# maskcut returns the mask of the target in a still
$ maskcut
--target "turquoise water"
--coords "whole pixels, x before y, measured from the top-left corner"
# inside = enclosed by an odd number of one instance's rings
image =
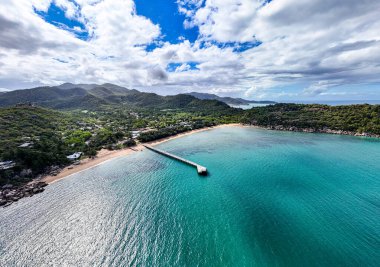
[[[355,137],[270,131],[251,128],[225,127],[188,136],[158,145],[158,147],[185,157],[207,167],[211,174],[207,177],[197,176],[195,169],[149,151],[145,151],[110,161],[89,170],[71,176],[48,187],[44,193],[21,201],[0,211],[0,266],[380,266],[380,141]]]

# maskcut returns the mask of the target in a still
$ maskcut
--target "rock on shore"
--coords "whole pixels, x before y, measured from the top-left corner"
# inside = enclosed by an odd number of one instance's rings
[[[33,182],[22,186],[16,187],[10,184],[4,185],[0,190],[0,206],[4,206],[5,207],[10,205],[14,202],[15,202],[24,197],[30,197],[36,194],[40,193],[44,191],[44,187],[47,186],[47,183],[39,181],[40,182]]]
[[[327,128],[318,129],[310,128],[300,128],[292,126],[288,127],[286,126],[278,125],[276,126],[258,126],[269,130],[271,130],[290,131],[297,132],[318,133],[323,133],[341,135],[359,136],[380,138],[380,135],[373,134],[369,133],[360,133],[356,132],[339,130],[335,130]]]

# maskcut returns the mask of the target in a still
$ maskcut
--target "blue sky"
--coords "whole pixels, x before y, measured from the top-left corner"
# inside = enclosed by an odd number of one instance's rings
[[[89,34],[86,29],[85,24],[75,19],[68,18],[65,14],[65,10],[58,6],[54,2],[49,6],[47,11],[42,11],[34,9],[35,13],[45,20],[46,22],[51,24],[61,29],[66,30],[71,32],[78,38],[85,40],[89,40]],[[71,3],[75,3],[74,1]]]
[[[132,88],[164,94],[172,94],[194,91],[214,93],[224,96],[243,97],[253,99],[293,100],[380,99],[380,41],[378,13],[380,6],[378,1],[348,0],[343,3],[339,0],[324,1],[266,0],[81,0],[10,0],[0,2],[0,90],[31,87],[39,85],[53,85],[65,82],[84,83],[98,83],[109,82]]]
[[[137,15],[141,15],[146,17],[150,19],[154,24],[159,24],[163,35],[162,41],[166,41],[174,44],[182,42],[183,38],[191,42],[195,42],[197,39],[199,34],[198,27],[194,27],[189,29],[185,29],[183,25],[186,18],[185,15],[180,13],[178,9],[178,5],[175,1],[171,0],[162,0],[158,1],[152,0],[135,0]]]

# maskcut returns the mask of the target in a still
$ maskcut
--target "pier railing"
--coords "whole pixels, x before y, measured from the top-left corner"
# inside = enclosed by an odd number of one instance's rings
[[[194,167],[197,169],[198,174],[203,175],[207,175],[207,168],[191,161],[185,159],[173,154],[167,152],[147,145],[142,145],[148,149],[157,153],[168,157],[179,161]]]

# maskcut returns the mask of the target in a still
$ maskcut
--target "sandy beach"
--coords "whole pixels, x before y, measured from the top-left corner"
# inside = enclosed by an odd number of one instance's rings
[[[59,172],[56,176],[48,175],[42,178],[42,182],[43,181],[49,184],[56,182],[68,176],[88,169],[101,164],[107,161],[118,157],[125,156],[133,153],[137,153],[142,151],[146,149],[143,145],[139,144],[131,148],[126,148],[119,150],[112,150],[114,151],[104,149],[100,150],[95,158],[91,159],[90,158],[86,158],[80,161],[78,165],[71,165],[66,167]],[[216,126],[193,130],[165,138],[159,139],[151,142],[143,143],[145,144],[153,146],[164,142],[192,134],[217,128],[222,127],[243,126],[239,124],[223,124]]]

